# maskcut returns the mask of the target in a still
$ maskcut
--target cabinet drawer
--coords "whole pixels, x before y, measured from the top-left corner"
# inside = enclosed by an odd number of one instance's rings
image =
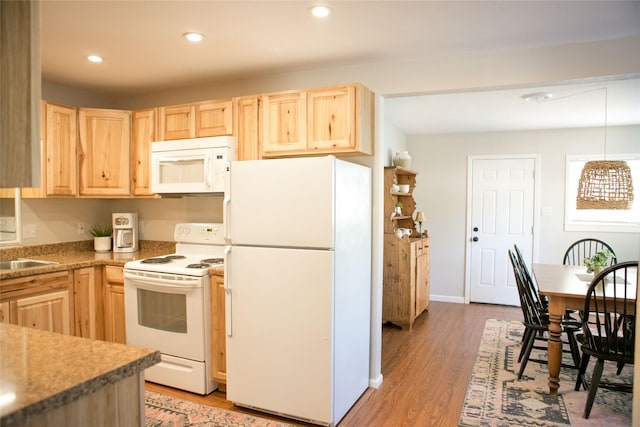
[[[33,295],[41,292],[45,292],[56,289],[66,289],[72,281],[70,271],[59,271],[61,272],[48,273],[28,276],[12,279],[3,280],[0,289],[0,299],[4,300],[7,299],[21,297],[28,295]]]
[[[416,256],[425,255],[428,251],[429,246],[428,239],[419,239],[412,243]]]
[[[124,284],[123,273],[123,268],[114,266],[105,266],[105,274],[106,282],[111,283],[119,283]]]

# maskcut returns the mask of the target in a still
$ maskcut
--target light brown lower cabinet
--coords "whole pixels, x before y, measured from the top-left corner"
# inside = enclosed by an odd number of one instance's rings
[[[382,323],[389,322],[401,327],[411,329],[416,318],[423,312],[428,309],[429,301],[429,238],[411,238],[407,237],[399,238],[393,233],[385,233],[384,239],[383,298]]]
[[[1,302],[0,305],[0,323],[8,323],[10,322],[9,315],[9,303],[7,302]]]
[[[126,344],[125,310],[124,295],[124,288],[123,267],[111,266],[107,265],[104,269],[104,339],[107,341]]]
[[[72,296],[73,283],[71,271],[59,271],[61,272],[48,273],[22,277],[13,279],[3,280],[0,297],[3,312],[8,309],[8,315],[9,323],[51,332],[66,334],[74,334],[73,320],[74,312],[74,304]]]
[[[86,267],[74,270],[73,274],[74,278],[74,304],[75,308],[74,313],[75,335],[80,337],[104,340],[103,302],[102,283],[102,267]]]
[[[225,301],[224,276],[211,275],[210,303],[211,323],[211,335],[210,344],[211,360],[212,364],[211,373],[212,380],[219,383],[219,390],[224,391],[226,383],[226,339],[225,316]]]

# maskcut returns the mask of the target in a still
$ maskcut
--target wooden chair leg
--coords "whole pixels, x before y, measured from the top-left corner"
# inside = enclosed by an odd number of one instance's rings
[[[526,347],[527,343],[529,340],[531,334],[535,334],[534,330],[529,328],[525,328],[523,335],[522,343],[520,352],[517,361],[520,363],[524,354]]]
[[[603,369],[604,363],[604,359],[598,359],[595,365],[591,380],[586,404],[584,414],[584,418],[588,420],[590,413],[595,397],[601,377]]]
[[[581,362],[579,370],[577,376],[577,378],[574,390],[579,391],[581,385],[583,386],[586,391],[587,387],[585,380],[584,382],[584,375],[590,359],[590,355],[583,353]]]
[[[575,367],[578,368],[580,365],[580,352],[575,336],[573,332],[568,332],[567,335],[568,340]]]
[[[534,344],[536,331],[531,329],[531,333],[529,338],[526,344],[525,352],[523,356],[523,359],[521,363],[520,369],[518,373],[518,380],[520,380],[522,376],[527,364]]]

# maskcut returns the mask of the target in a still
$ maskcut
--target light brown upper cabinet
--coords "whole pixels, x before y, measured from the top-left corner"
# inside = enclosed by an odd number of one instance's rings
[[[292,91],[282,93],[266,94],[261,96],[262,108],[262,156],[275,156],[306,151],[306,93],[301,91]]]
[[[41,101],[40,125],[41,129],[41,142],[40,146],[41,170],[39,186],[21,188],[21,198],[68,197],[77,197],[78,193],[77,158],[77,108]]]
[[[260,98],[256,95],[252,96],[234,98],[234,135],[236,139],[237,148],[236,155],[236,160],[256,160],[260,159]]]
[[[233,104],[231,99],[219,100],[207,101],[196,103],[162,107],[158,109],[158,131],[159,140],[168,140],[194,138],[201,137],[231,135],[233,132]]]
[[[130,195],[130,147],[131,111],[80,108],[78,116],[80,143],[79,163],[80,179],[80,195],[106,197]]]
[[[51,103],[46,103],[46,138],[44,143],[46,156],[46,196],[77,196],[78,192],[77,173],[77,109]]]
[[[157,110],[153,108],[142,110],[132,112],[132,163],[131,183],[133,196],[155,196],[151,191],[151,172],[150,167],[151,143],[156,140],[156,124]]]
[[[328,87],[264,95],[262,97],[262,130],[263,134],[262,147],[262,157],[273,157],[337,154],[343,155],[356,154],[372,154],[374,113],[373,105],[374,101],[372,92],[360,84],[348,84]]]

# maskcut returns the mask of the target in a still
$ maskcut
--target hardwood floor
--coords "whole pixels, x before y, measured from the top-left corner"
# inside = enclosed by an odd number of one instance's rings
[[[338,427],[400,427],[457,426],[469,379],[486,319],[491,318],[514,320],[522,320],[521,308],[481,304],[462,304],[430,302],[429,311],[422,314],[416,321],[411,332],[402,330],[392,325],[384,325],[382,336],[382,362],[383,384],[377,389],[369,388],[339,423]],[[200,403],[287,422],[296,426],[310,426],[312,425],[236,407],[226,400],[224,393],[217,391],[207,396],[201,396],[147,382],[146,389]]]

